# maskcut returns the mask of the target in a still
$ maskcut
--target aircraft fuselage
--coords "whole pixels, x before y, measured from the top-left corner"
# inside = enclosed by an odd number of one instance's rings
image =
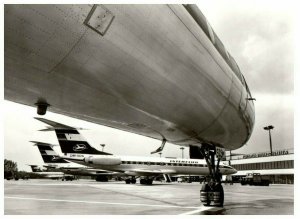
[[[184,6],[180,5],[14,5],[5,5],[5,68],[4,93],[5,99],[32,106],[41,98],[50,104],[50,111],[127,131],[181,145],[201,145],[201,143],[209,143],[232,150],[240,147],[246,143],[252,133],[254,122],[254,103],[248,100],[251,96],[244,79],[238,77],[216,47],[205,33]]]

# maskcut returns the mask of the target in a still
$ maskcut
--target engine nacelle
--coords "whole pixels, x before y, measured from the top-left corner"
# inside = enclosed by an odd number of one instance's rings
[[[117,157],[113,157],[109,156],[98,157],[90,156],[91,157],[86,157],[84,160],[85,163],[93,164],[98,165],[120,165],[121,163],[121,159]]]

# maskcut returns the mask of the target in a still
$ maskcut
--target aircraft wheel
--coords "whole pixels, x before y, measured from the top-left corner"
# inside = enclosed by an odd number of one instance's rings
[[[126,179],[125,182],[126,184],[130,184],[131,180],[130,179]]]
[[[147,179],[146,182],[147,185],[152,185],[153,181],[152,179]]]
[[[144,179],[140,179],[140,184],[146,184],[146,180]]]
[[[210,189],[209,188],[208,184],[204,184],[201,189],[200,192],[200,200],[204,206],[208,206],[210,205],[210,201],[208,195],[209,195],[208,193]]]
[[[134,178],[132,178],[131,181],[132,184],[136,184],[136,179]]]
[[[215,206],[219,207],[223,207],[224,201],[224,193],[223,186],[219,183],[215,185],[213,193],[214,194],[213,197],[213,201]]]

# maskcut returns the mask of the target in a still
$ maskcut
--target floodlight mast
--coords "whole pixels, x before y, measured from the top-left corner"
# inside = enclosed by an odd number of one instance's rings
[[[271,134],[271,130],[274,129],[274,126],[270,125],[265,127],[264,126],[264,130],[268,130],[269,132],[269,137],[270,147],[271,157],[272,155],[272,143]]]

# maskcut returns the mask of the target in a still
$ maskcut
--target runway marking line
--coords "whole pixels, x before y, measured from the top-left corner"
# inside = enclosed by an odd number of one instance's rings
[[[215,207],[210,207],[202,206],[200,207],[196,210],[191,211],[180,214],[178,215],[191,215],[205,211],[211,210],[217,208]],[[222,210],[222,208],[218,208],[215,210]]]
[[[192,209],[198,209],[199,207],[180,206],[164,205],[159,205],[143,204],[139,204],[121,203],[104,202],[94,201],[87,201],[71,200],[53,199],[47,199],[35,198],[17,197],[6,196],[3,198],[12,199],[28,200],[43,201],[62,202],[80,203],[95,204],[101,204],[112,205],[116,205],[135,206],[139,206],[154,207],[171,208],[175,208]]]

